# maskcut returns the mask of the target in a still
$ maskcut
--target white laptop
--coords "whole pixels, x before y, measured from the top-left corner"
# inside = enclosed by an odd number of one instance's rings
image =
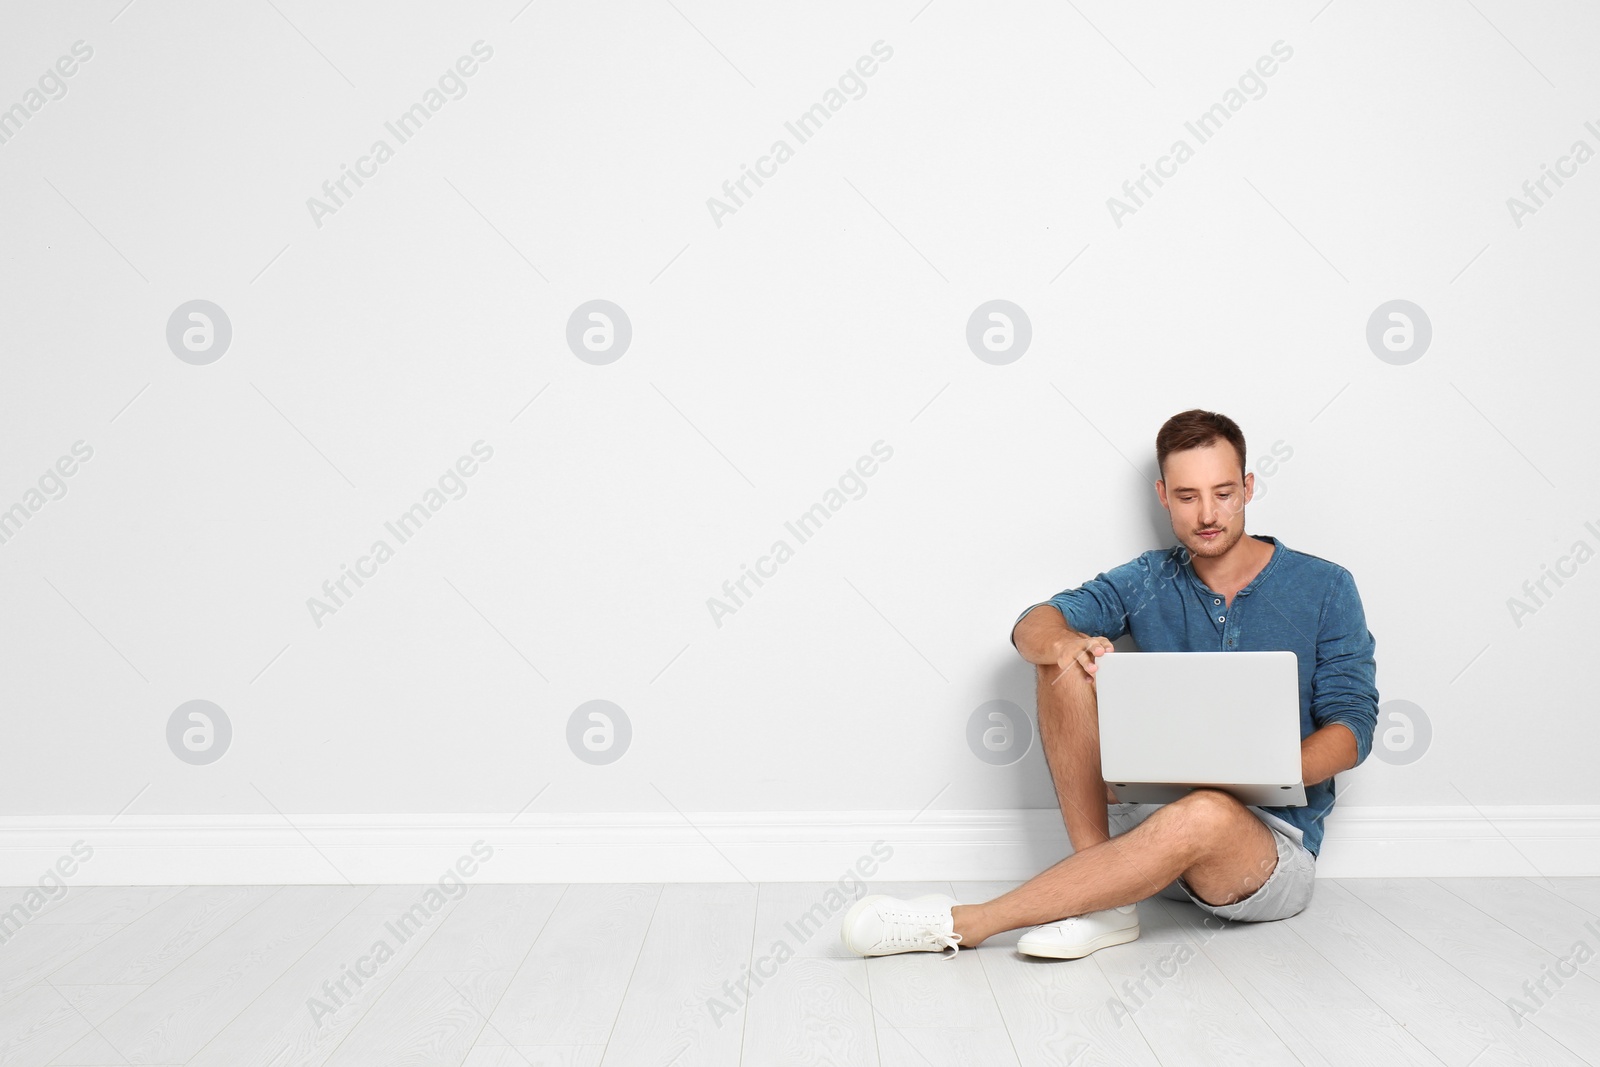
[[[1295,652],[1283,650],[1227,652],[1112,652],[1097,658],[1096,686],[1103,777],[1123,803],[1169,803],[1201,785],[1225,790],[1250,806],[1303,806],[1307,803],[1302,778],[1298,666]]]

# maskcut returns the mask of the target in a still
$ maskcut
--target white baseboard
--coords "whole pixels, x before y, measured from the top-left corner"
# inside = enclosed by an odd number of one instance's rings
[[[68,885],[308,884],[422,884],[436,881],[465,857],[468,882],[615,882],[834,881],[847,875],[873,881],[1026,879],[1071,852],[1059,814],[1054,809],[908,811],[528,814],[330,815],[258,816],[124,816],[109,824],[41,816],[0,816],[0,886],[40,885],[57,868]],[[1559,806],[1340,807],[1329,818],[1318,868],[1322,877],[1600,876],[1600,805]]]

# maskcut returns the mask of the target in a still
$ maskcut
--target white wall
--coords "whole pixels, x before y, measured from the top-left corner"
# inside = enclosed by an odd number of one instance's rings
[[[0,881],[23,885],[78,838],[101,846],[77,877],[105,881],[429,876],[434,831],[441,864],[496,831],[522,877],[830,877],[877,836],[917,854],[908,819],[961,836],[974,811],[1022,825],[1054,802],[1041,752],[995,767],[968,749],[967,720],[992,699],[1033,709],[1032,674],[1007,641],[1019,610],[1173,537],[1153,494],[1155,429],[1177,410],[1221,409],[1245,428],[1252,469],[1279,444],[1293,455],[1261,480],[1246,525],[1353,571],[1376,639],[1380,696],[1423,708],[1433,734],[1422,758],[1344,773],[1325,856],[1337,856],[1354,810],[1451,824],[1449,854],[1514,873],[1596,872],[1593,662],[1600,498],[1584,438],[1596,388],[1592,322],[1600,163],[1588,162],[1520,221],[1506,201],[1581,142],[1600,150],[1599,18],[1570,4],[1165,5],[735,3],[207,4],[144,0],[131,6],[13,5],[0,41],[0,107],[10,107],[81,40],[93,53],[1,146],[0,507],[28,512],[0,548],[7,768],[0,780]],[[633,339],[619,359],[596,366],[567,347],[568,316],[594,298],[625,309]],[[968,316],[994,298],[1022,307],[1033,335],[1021,358],[995,366],[968,348]],[[1368,347],[1368,316],[1395,298],[1425,309],[1433,339],[1420,358],[1394,365]],[[632,738],[615,763],[584,763],[566,740],[574,709],[599,698],[624,708]],[[221,759],[193,766],[168,747],[174,710],[197,698],[221,707],[233,731]],[[195,298],[223,309],[233,336],[221,358],[195,366],[168,346],[168,318]],[[406,144],[385,129],[479,41],[494,51]],[[1185,129],[1280,40],[1293,53],[1205,144]],[[785,129],[881,40],[893,53],[805,144]],[[493,454],[406,544],[385,530],[478,443]],[[877,444],[892,453],[806,544],[785,530]],[[714,812],[769,842],[771,812],[799,812],[794,850],[712,854]],[[319,626],[306,603],[382,537],[395,555]],[[1194,155],[1120,226],[1106,203],[1182,137]],[[794,556],[719,626],[707,603],[781,537]],[[382,137],[395,152],[338,210],[315,221],[307,202]],[[706,203],[781,137],[794,153],[720,225]],[[1507,602],[1582,541],[1584,562],[1534,613],[1514,621]],[[92,449],[56,499],[29,494],[73,447]],[[392,825],[397,865],[372,865],[356,844]],[[620,825],[624,847],[581,862],[576,844]],[[311,850],[325,824],[353,827],[349,850]],[[1054,842],[1010,853],[1020,871],[1060,853]],[[1406,853],[1375,819],[1374,857]],[[984,868],[982,832],[951,869]]]

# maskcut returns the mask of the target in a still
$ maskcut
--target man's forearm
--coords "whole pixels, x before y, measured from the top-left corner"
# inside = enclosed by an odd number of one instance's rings
[[[1307,787],[1333,777],[1336,772],[1353,768],[1357,763],[1358,750],[1354,733],[1342,723],[1328,723],[1302,740],[1302,779]]]
[[[1029,663],[1042,664],[1058,662],[1060,645],[1063,639],[1079,635],[1067,625],[1059,609],[1052,604],[1042,604],[1036,606],[1015,625],[1012,637],[1018,651]]]

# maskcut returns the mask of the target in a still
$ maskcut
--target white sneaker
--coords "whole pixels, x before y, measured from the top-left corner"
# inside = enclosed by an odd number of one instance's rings
[[[1064,959],[1079,958],[1099,949],[1129,942],[1139,938],[1140,930],[1136,904],[1128,904],[1116,908],[1092,912],[1033,927],[1017,941],[1018,950],[1029,955]]]
[[[960,935],[954,933],[952,907],[958,903],[954,898],[938,893],[907,900],[876,894],[862,897],[849,908],[842,919],[840,931],[841,940],[848,950],[862,956],[876,956],[912,951],[950,951],[945,958],[954,958],[959,950]]]

